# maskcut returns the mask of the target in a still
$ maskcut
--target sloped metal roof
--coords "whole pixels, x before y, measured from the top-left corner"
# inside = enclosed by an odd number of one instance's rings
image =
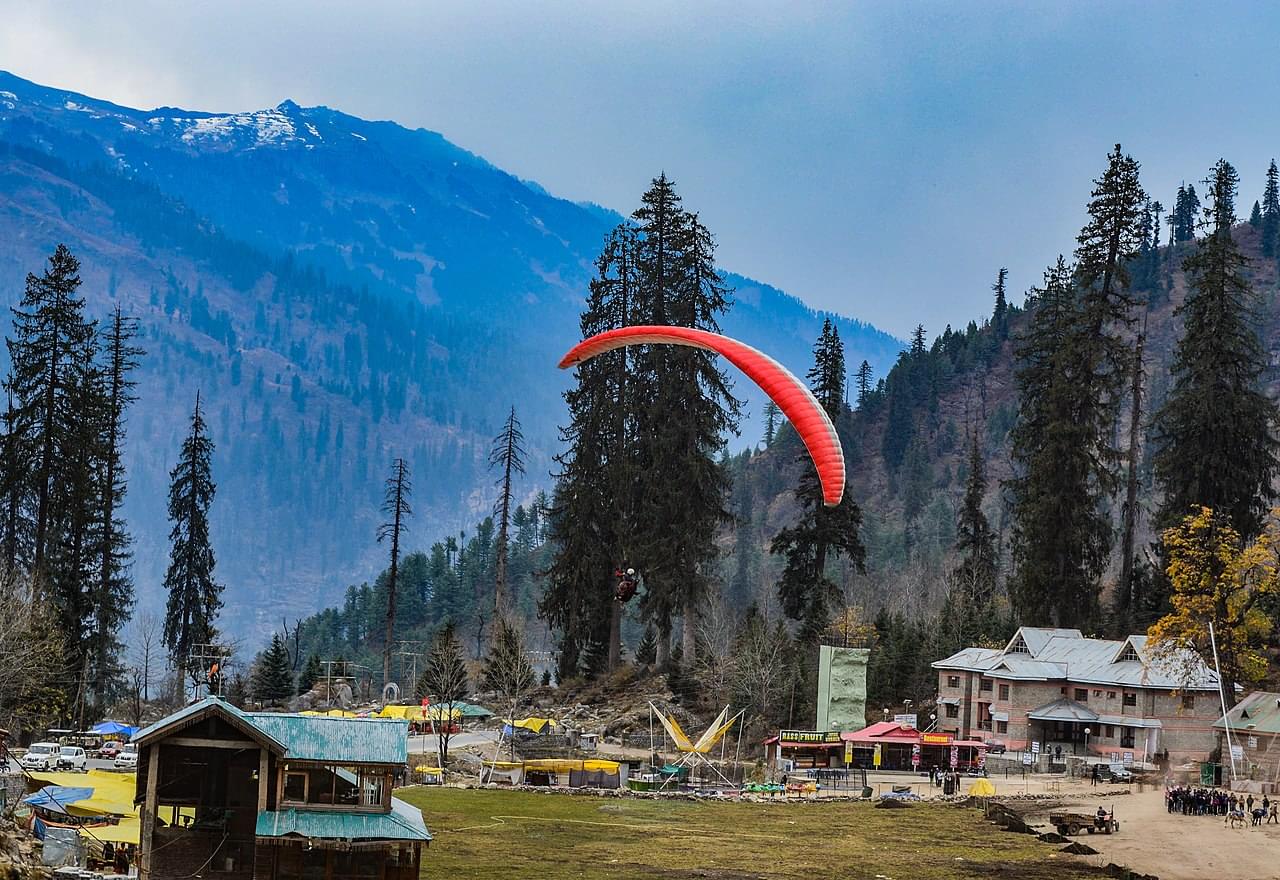
[[[1280,694],[1271,692],[1256,692],[1250,694],[1229,711],[1226,717],[1218,719],[1212,726],[1217,729],[1225,729],[1228,718],[1232,732],[1240,731],[1270,733],[1280,733]]]
[[[1095,722],[1100,717],[1086,706],[1064,696],[1034,709],[1028,712],[1028,718],[1038,720],[1075,722]]]
[[[132,734],[131,741],[137,743],[143,742],[162,732],[176,732],[211,713],[220,714],[232,725],[257,740],[270,750],[282,755],[286,749],[285,743],[253,722],[249,715],[230,703],[213,696],[209,696],[191,704]]]
[[[246,713],[249,722],[272,738],[286,744],[285,760],[316,761],[339,764],[385,764],[404,765],[407,761],[407,721],[391,719],[353,719],[278,713]]]
[[[260,812],[257,816],[255,834],[260,837],[280,837],[294,835],[305,838],[370,840],[374,839],[431,841],[432,837],[423,821],[420,810],[396,798],[392,798],[391,813],[323,811],[311,811],[292,809]]]
[[[1018,631],[1032,653],[980,648],[967,648],[931,665],[938,669],[957,669],[978,672],[991,672],[999,677],[1020,680],[1063,680],[1085,684],[1119,687],[1200,690],[1217,690],[1218,680],[1216,673],[1188,650],[1173,657],[1157,656],[1148,651],[1146,636],[1134,635],[1123,641],[1084,638],[1078,630],[1054,630],[1024,627]],[[1136,661],[1112,662],[1121,654],[1125,644],[1131,644],[1141,659]],[[1191,680],[1184,680],[1182,673],[1191,669]],[[1009,645],[1018,642],[1016,635]]]

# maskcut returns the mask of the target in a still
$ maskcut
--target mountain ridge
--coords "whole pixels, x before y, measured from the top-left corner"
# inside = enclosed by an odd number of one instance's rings
[[[510,403],[520,407],[532,448],[527,494],[547,485],[565,379],[553,364],[578,335],[577,314],[602,236],[622,215],[559,199],[431,132],[291,103],[243,114],[133,109],[0,74],[0,234],[14,245],[0,256],[0,301],[16,303],[25,272],[38,270],[55,243],[65,240],[83,260],[86,296],[95,315],[117,300],[141,318],[147,348],[127,459],[133,479],[125,512],[139,543],[135,571],[140,599],[154,607],[165,562],[167,528],[161,501],[186,410],[198,387],[210,401],[220,495],[214,506],[214,541],[228,589],[227,629],[254,636],[336,599],[347,584],[374,576],[380,552],[373,541],[382,471],[393,454],[405,454],[415,466],[421,506],[412,541],[417,547],[471,524],[492,498],[483,462],[489,440]],[[823,317],[835,317],[854,356],[885,370],[902,343],[864,323],[816,311],[774,287],[727,273],[738,294],[724,329],[770,352],[802,374]],[[737,384],[755,415],[761,402],[744,382]]]

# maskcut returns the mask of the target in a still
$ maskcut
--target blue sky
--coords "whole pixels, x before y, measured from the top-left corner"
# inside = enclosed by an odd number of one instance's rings
[[[0,0],[0,66],[27,78],[136,106],[174,105],[207,110],[247,110],[291,99],[431,129],[560,195],[630,211],[650,177],[664,169],[718,236],[722,264],[903,336],[919,321],[932,333],[987,312],[995,270],[1007,264],[1015,291],[1037,283],[1044,266],[1072,246],[1091,184],[1116,141],[1142,162],[1144,185],[1167,206],[1180,180],[1198,181],[1220,155],[1241,169],[1243,211],[1259,195],[1266,162],[1280,151],[1280,15],[1263,3],[914,3],[600,2],[595,4],[362,0],[227,0],[201,5],[143,0],[44,3]]]

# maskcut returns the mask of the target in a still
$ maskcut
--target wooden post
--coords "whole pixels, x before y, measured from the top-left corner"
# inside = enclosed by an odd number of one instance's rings
[[[139,868],[140,880],[148,880],[152,875],[152,859],[153,839],[158,802],[158,781],[161,746],[159,741],[150,747],[147,765],[147,781],[146,792],[142,814],[140,841],[141,858]]]
[[[260,751],[258,797],[258,802],[257,809],[259,813],[267,811],[268,801],[269,769],[269,751],[263,747]]]

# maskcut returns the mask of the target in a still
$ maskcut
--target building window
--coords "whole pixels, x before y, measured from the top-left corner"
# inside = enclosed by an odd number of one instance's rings
[[[1116,691],[1107,691],[1107,700],[1114,700],[1116,697]]]
[[[1000,720],[996,722],[996,732],[1002,734],[1007,734],[1008,730],[1008,722],[1006,721]]]
[[[1114,737],[1114,726],[1109,724],[1104,725],[1104,738],[1110,739]]]
[[[948,675],[946,680],[947,682],[947,687],[952,688],[959,688],[961,685],[961,680],[959,675]]]
[[[1140,660],[1132,645],[1126,645],[1125,650],[1120,655],[1117,662],[1136,662]]]
[[[1136,707],[1137,703],[1137,697],[1136,693],[1125,692],[1123,696],[1123,705],[1127,707]]]
[[[1194,703],[1195,699],[1193,695],[1183,695],[1181,699],[1181,705],[1183,710],[1194,710]]]
[[[1067,693],[1067,689],[1065,686],[1060,688],[1060,693],[1065,696]]]
[[[1088,702],[1088,689],[1084,688],[1074,688],[1074,700],[1078,702]]]
[[[1008,649],[1008,653],[1014,653],[1031,654],[1024,640],[1021,636],[1018,636]]]
[[[1120,732],[1121,735],[1120,744],[1122,748],[1135,748],[1134,728],[1121,727]]]
[[[306,803],[308,790],[308,774],[304,772],[287,772],[285,776],[283,795],[283,800],[300,803]]]
[[[999,687],[999,699],[1002,701],[1006,701],[1010,699],[1010,685],[1006,684],[1001,684]]]
[[[954,704],[947,704],[945,707],[945,716],[948,718],[958,718],[958,706]]]
[[[991,692],[993,689],[993,682],[991,679],[983,678],[980,682],[980,691],[985,692]]]

